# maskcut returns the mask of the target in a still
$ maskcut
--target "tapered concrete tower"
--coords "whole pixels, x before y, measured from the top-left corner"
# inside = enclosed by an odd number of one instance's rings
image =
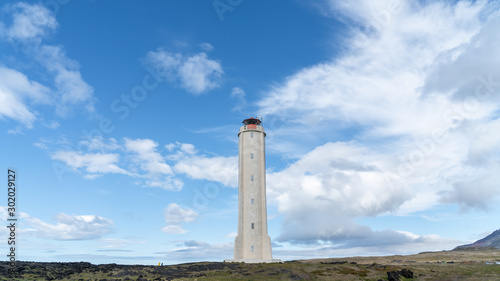
[[[238,234],[235,239],[234,254],[234,260],[229,261],[256,263],[257,262],[278,262],[281,260],[273,260],[272,256],[271,241],[268,234],[267,223],[266,188],[265,157],[265,137],[266,135],[259,119],[251,118],[244,120],[238,134],[239,140],[239,203],[238,226]]]

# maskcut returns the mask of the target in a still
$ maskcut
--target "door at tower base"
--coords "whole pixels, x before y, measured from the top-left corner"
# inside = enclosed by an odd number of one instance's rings
[[[225,261],[229,262],[245,262],[249,263],[270,262],[281,262],[272,258],[271,240],[268,234],[267,223],[266,188],[265,159],[265,137],[266,135],[259,119],[250,118],[243,121],[244,126],[241,127],[238,135],[239,139],[239,169],[238,212],[238,233],[235,239],[234,252],[234,259]]]

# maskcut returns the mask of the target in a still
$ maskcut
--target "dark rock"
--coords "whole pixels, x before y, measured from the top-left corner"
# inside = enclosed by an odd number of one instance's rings
[[[281,269],[280,268],[279,273],[284,274],[290,274],[293,273],[289,270],[285,269]]]
[[[321,262],[321,264],[332,264],[336,265],[341,264],[346,264],[349,262],[345,261],[333,261],[331,262]]]
[[[400,277],[398,273],[394,271],[389,271],[387,272],[388,280],[391,281],[399,281],[400,279]]]
[[[304,279],[297,274],[291,274],[290,276],[290,280],[302,280]]]
[[[397,272],[399,275],[404,277],[405,278],[412,278],[410,279],[414,278],[414,273],[411,271],[407,269],[402,269],[401,271],[397,271]]]

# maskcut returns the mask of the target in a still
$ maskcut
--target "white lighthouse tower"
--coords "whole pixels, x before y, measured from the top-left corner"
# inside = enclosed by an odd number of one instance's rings
[[[272,256],[271,241],[268,234],[267,225],[266,188],[265,157],[265,137],[266,135],[259,119],[251,118],[244,120],[238,134],[239,140],[239,203],[238,226],[238,233],[235,239],[234,254],[234,259],[229,261],[254,263],[263,262],[278,262],[281,260],[273,260]]]

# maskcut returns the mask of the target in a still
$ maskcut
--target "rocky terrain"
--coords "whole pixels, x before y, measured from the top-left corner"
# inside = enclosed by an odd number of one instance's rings
[[[15,273],[10,273],[6,262],[0,263],[0,280],[44,280],[101,281],[119,281],[132,280],[136,281],[165,280],[371,280],[375,281],[420,280],[500,280],[500,250],[492,248],[484,248],[479,250],[475,248],[471,250],[464,250],[420,253],[416,255],[375,257],[355,257],[336,259],[323,259],[288,261],[283,263],[261,264],[228,263],[218,262],[203,262],[164,266],[107,264],[95,265],[87,262],[63,263],[17,262]]]
[[[493,248],[500,249],[500,229],[495,231],[489,235],[471,244],[464,245],[456,247],[455,250],[456,250],[468,248]]]

